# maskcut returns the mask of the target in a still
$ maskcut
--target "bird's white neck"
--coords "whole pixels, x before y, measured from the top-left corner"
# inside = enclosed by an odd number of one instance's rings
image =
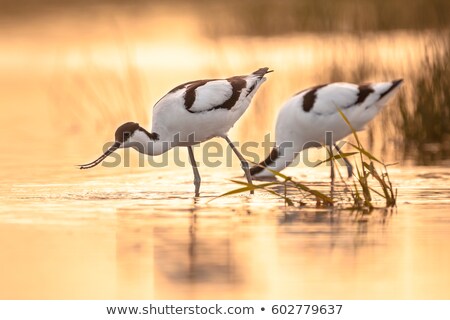
[[[129,147],[133,148],[139,152],[144,154],[151,155],[159,155],[164,153],[172,148],[171,144],[166,140],[161,139],[156,133],[152,133],[152,135],[156,135],[154,139],[150,138],[147,133],[139,130],[136,130],[130,138],[124,143],[124,147]]]
[[[267,158],[258,165],[251,168],[251,172],[252,176],[259,177],[270,177],[275,175],[272,171],[280,172],[288,166],[293,163],[302,149],[296,145],[291,143],[282,143],[274,147]]]

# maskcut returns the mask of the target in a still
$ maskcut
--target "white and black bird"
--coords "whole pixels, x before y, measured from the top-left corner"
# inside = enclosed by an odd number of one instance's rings
[[[157,102],[153,108],[152,131],[148,131],[137,123],[128,122],[120,126],[115,133],[115,142],[104,154],[94,161],[80,166],[80,169],[87,169],[96,166],[117,149],[132,147],[141,153],[153,156],[162,154],[175,147],[180,146],[187,147],[194,174],[195,196],[199,196],[199,192],[201,180],[194,157],[192,146],[215,137],[220,137],[225,139],[239,159],[249,184],[252,180],[247,162],[227,136],[228,132],[249,106],[250,102],[262,83],[266,80],[265,75],[270,72],[268,68],[261,68],[250,74],[243,76],[236,76],[225,79],[198,80],[185,83],[178,86],[171,90]]]
[[[359,85],[348,83],[334,83],[316,86],[299,92],[289,99],[280,109],[276,123],[276,129],[275,146],[265,160],[250,169],[252,177],[273,177],[271,170],[279,172],[291,164],[302,150],[322,145],[333,146],[340,152],[336,142],[351,134],[351,130],[340,114],[339,109],[344,113],[355,130],[362,130],[366,124],[378,114],[404,81],[401,79],[393,81]],[[348,160],[344,158],[348,171],[349,178],[352,174],[352,167]],[[331,178],[334,178],[333,166],[331,166]]]

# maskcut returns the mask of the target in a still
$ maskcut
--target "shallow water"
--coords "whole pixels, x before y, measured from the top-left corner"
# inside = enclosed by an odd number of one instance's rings
[[[149,106],[176,84],[190,79],[240,74],[267,65],[276,70],[258,94],[251,108],[230,134],[237,141],[255,141],[271,131],[278,106],[293,93],[302,88],[330,78],[328,69],[337,64],[348,71],[356,61],[370,62],[380,68],[370,74],[374,80],[407,77],[418,69],[430,34],[399,32],[366,36],[364,40],[347,35],[299,34],[266,38],[238,37],[211,40],[200,36],[200,23],[187,16],[157,15],[133,17],[114,12],[115,21],[66,16],[51,20],[9,26],[0,37],[0,98],[0,134],[4,139],[4,152],[0,153],[0,299],[188,299],[226,298],[241,299],[450,299],[450,196],[450,173],[447,166],[422,167],[411,165],[415,159],[403,160],[389,170],[399,195],[398,207],[392,210],[378,209],[369,214],[357,211],[314,208],[313,202],[302,208],[285,207],[283,201],[263,192],[217,199],[212,198],[237,187],[229,179],[242,176],[235,158],[232,167],[205,168],[201,163],[202,197],[194,201],[191,168],[177,168],[173,163],[163,168],[137,167],[138,157],[131,152],[131,167],[97,168],[86,171],[77,170],[73,165],[94,159],[120,123],[130,120],[146,122]],[[390,161],[399,161],[401,140],[389,113],[392,106],[371,124],[371,134],[360,134],[375,153]],[[308,184],[327,192],[328,168],[306,168],[301,166],[285,172]]]
[[[447,168],[395,168],[390,171],[399,190],[399,206],[393,210],[378,209],[368,215],[357,211],[286,207],[282,201],[259,191],[253,196],[243,195],[209,201],[214,197],[236,186],[226,179],[241,174],[238,168],[216,171],[204,169],[201,199],[193,200],[190,168],[158,170],[145,168],[148,172],[127,173],[120,169],[99,168],[100,174],[87,176],[69,167],[61,175],[65,181],[52,182],[43,177],[32,183],[2,184],[2,206],[0,210],[0,241],[1,281],[0,298],[43,299],[190,299],[194,298],[337,299],[450,299],[450,256],[449,219],[450,201],[449,174]],[[328,183],[326,168],[308,169],[294,168],[289,172],[311,185]]]

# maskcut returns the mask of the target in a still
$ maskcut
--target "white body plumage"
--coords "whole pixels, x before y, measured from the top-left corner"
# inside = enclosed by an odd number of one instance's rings
[[[264,177],[273,176],[272,172],[266,169],[266,167],[279,172],[292,163],[301,151],[308,148],[335,142],[351,134],[351,130],[337,110],[341,109],[356,130],[362,130],[366,124],[378,114],[382,108],[398,89],[403,80],[396,80],[391,82],[385,82],[362,85],[347,83],[333,83],[314,87],[300,92],[289,99],[280,109],[276,123],[276,145],[267,159],[251,169],[251,174],[256,177]],[[332,141],[325,141],[327,132],[332,132]]]
[[[212,80],[200,80],[186,83],[173,89],[158,101],[153,108],[152,131],[158,133],[158,140],[150,143],[145,135],[141,134],[133,135],[129,142],[132,144],[137,142],[142,145],[148,145],[151,150],[147,149],[142,152],[152,155],[157,155],[163,153],[176,146],[191,146],[208,140],[214,137],[224,137],[249,106],[252,99],[258,89],[265,80],[264,75],[268,70],[264,68],[246,76],[238,76],[226,79]]]

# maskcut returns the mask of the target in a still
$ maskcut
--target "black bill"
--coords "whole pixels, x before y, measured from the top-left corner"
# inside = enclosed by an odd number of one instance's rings
[[[97,159],[92,162],[82,165],[77,165],[81,168],[79,169],[88,169],[94,167],[103,161],[103,160],[121,146],[119,142],[115,142],[104,154]]]

